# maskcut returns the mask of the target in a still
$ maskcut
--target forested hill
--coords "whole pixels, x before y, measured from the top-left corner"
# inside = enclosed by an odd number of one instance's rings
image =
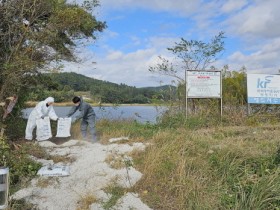
[[[61,73],[57,73],[45,74],[46,77],[50,77],[52,82],[52,86],[56,87],[55,90],[44,90],[43,92],[46,94],[42,94],[42,91],[33,94],[33,100],[39,100],[43,99],[46,95],[53,95],[56,99],[56,101],[69,101],[74,94],[74,92],[86,92],[90,93],[90,97],[93,102],[110,103],[150,103],[163,100],[168,99],[170,94],[175,94],[175,88],[167,85],[166,86],[152,87],[141,88],[137,88],[133,86],[129,86],[124,84],[117,84],[110,82],[87,77],[83,75],[72,72],[65,72]]]
[[[88,91],[94,86],[99,86],[114,87],[118,86],[118,85],[114,83],[96,79],[85,76],[81,74],[78,74],[74,72],[65,72],[61,73],[55,73],[49,74],[53,81],[58,83],[62,86],[68,86],[75,91]]]

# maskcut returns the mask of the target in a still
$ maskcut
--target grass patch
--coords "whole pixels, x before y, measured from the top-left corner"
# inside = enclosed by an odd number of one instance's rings
[[[123,136],[126,136],[133,140],[131,141],[146,141],[152,137],[157,130],[157,126],[152,124],[147,123],[145,124],[141,124],[135,121],[128,121],[130,120],[124,121],[116,121],[118,120],[111,121],[103,119],[104,120],[100,120],[97,124],[97,129],[104,140],[107,139]],[[102,142],[105,143],[107,142]]]
[[[105,188],[104,190],[106,193],[111,195],[110,199],[104,203],[102,205],[105,210],[108,210],[114,207],[119,199],[124,195],[125,195],[126,191],[125,189],[113,183],[112,184]]]
[[[51,155],[50,154],[49,159],[53,160],[54,163],[60,163],[58,162],[67,163],[72,163],[77,159],[73,157],[69,157],[68,155],[63,156],[59,155]]]
[[[43,188],[48,188],[50,186],[57,186],[59,185],[59,181],[58,177],[39,177],[36,184],[36,187]]]
[[[27,202],[23,199],[19,200],[11,200],[9,203],[9,205],[6,210],[32,210],[30,209],[35,210],[37,209],[35,205],[32,204]]]
[[[9,166],[10,172],[10,187],[11,185],[10,192],[12,193],[16,191],[21,186],[26,184],[29,180],[35,176],[36,176],[37,172],[41,166],[41,164],[31,159],[30,156],[30,151],[24,148],[29,146],[28,145],[20,144],[12,144],[13,146],[16,145],[13,149],[11,145],[9,145],[5,138],[0,138],[0,157],[4,157],[0,159],[0,165],[5,165]],[[35,152],[31,154],[37,154],[40,158],[42,154],[40,149],[40,152],[35,151]]]
[[[85,195],[81,196],[80,200],[78,201],[76,210],[90,210],[90,206],[94,203],[95,203],[99,200],[93,195],[94,194],[88,193]]]
[[[250,127],[240,129],[239,127],[224,127],[221,129],[199,129],[194,131],[182,130],[178,133],[167,131],[158,133],[153,140],[154,144],[146,151],[142,162],[135,162],[145,174],[143,178],[136,188],[139,191],[147,190],[149,192],[144,197],[149,204],[156,209],[264,209],[272,209],[279,204],[280,199],[276,196],[279,191],[278,187],[280,183],[277,178],[278,168],[274,161],[279,140],[278,141],[279,130],[274,133],[263,133],[262,129],[258,129],[259,135],[253,135],[254,129]],[[263,187],[265,181],[270,188],[271,193]],[[255,137],[247,139],[250,135]],[[208,150],[212,150],[211,154]]]
[[[48,159],[49,157],[49,156],[46,150],[38,144],[33,142],[27,141],[20,141],[16,142],[13,142],[12,145],[14,150],[19,152],[33,156],[40,159]]]
[[[158,125],[148,126],[124,122],[114,122],[104,121],[100,124],[102,133],[105,137],[128,136],[134,140],[147,142],[148,139],[150,143],[145,152],[132,152],[134,166],[143,173],[143,177],[133,188],[151,208],[160,210],[171,209],[177,210],[196,209],[280,209],[280,181],[279,177],[280,153],[280,143],[279,138],[280,134],[279,123],[257,122],[253,120],[249,122],[241,118],[231,122],[229,115],[218,123],[215,119],[192,118],[188,121],[175,115],[175,119],[161,121]],[[112,156],[109,161],[116,159]]]
[[[109,166],[110,164],[110,167],[114,169],[118,169],[125,168],[125,166],[124,157],[113,153],[108,155],[107,156],[105,160],[105,161]]]

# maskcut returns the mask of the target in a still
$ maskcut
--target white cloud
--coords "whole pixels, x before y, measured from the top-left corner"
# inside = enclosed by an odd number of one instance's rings
[[[147,70],[155,57],[156,53],[154,49],[146,49],[144,50],[138,50],[134,52],[125,54],[117,52],[112,51],[109,55],[113,55],[117,54],[119,56],[114,59],[110,56],[104,59],[100,58],[97,58],[97,71],[101,73],[102,71],[103,78],[108,81],[112,81],[116,83],[123,83],[134,86],[142,86],[155,85],[156,81],[153,81],[153,75]]]
[[[76,54],[81,61],[80,63],[66,62],[64,64],[64,71],[69,72],[74,72],[98,79],[108,81],[119,84],[122,83],[133,86],[141,87],[148,86],[159,86],[162,80],[165,84],[170,84],[171,78],[166,77],[157,75],[152,73],[148,71],[149,67],[155,65],[158,59],[158,55],[165,53],[163,46],[159,50],[158,46],[160,42],[171,42],[172,39],[166,38],[167,39],[161,38],[157,39],[154,37],[148,41],[147,48],[128,53],[125,53],[119,50],[107,49],[105,54],[106,56],[97,55],[87,48],[77,49]]]
[[[120,0],[116,1],[108,0],[100,0],[101,7],[105,9],[112,9],[125,10],[133,8],[133,9],[138,8],[148,9],[154,11],[164,11],[171,12],[182,15],[186,16],[187,15],[193,14],[196,9],[199,8],[200,2],[200,0],[147,0]]]
[[[239,69],[243,66],[245,66],[249,72],[262,73],[277,73],[280,68],[280,59],[279,61],[280,53],[280,38],[277,39],[273,40],[273,42],[265,45],[259,50],[247,55],[239,51],[234,53],[228,57],[229,58],[225,61],[232,67],[235,69]]]
[[[280,36],[280,30],[279,23],[280,15],[279,11],[280,5],[280,0],[270,0],[262,1],[256,0],[254,4],[252,4],[245,9],[240,12],[226,21],[226,25],[227,23],[231,29],[231,31],[238,35],[246,36],[252,38],[260,37],[265,38],[274,38]]]
[[[111,51],[113,52],[109,52],[106,57],[106,60],[111,61],[118,60],[122,59],[123,55],[124,54],[120,51]]]
[[[179,42],[180,40],[180,38],[178,37],[163,37],[151,36],[153,37],[146,38],[145,42],[146,44],[145,48],[153,48],[157,50],[158,55],[164,54],[168,54],[167,48],[169,47],[173,47],[175,44],[175,42]]]
[[[226,13],[232,12],[240,9],[246,5],[248,3],[247,0],[228,0],[228,2],[227,0],[223,6],[222,4],[221,10]]]

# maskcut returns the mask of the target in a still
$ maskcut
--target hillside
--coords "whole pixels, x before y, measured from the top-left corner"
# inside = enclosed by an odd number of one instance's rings
[[[44,74],[45,80],[50,80],[53,84],[48,84],[48,88],[43,85],[41,90],[36,90],[33,94],[31,98],[33,100],[41,100],[48,95],[53,95],[58,102],[69,101],[73,95],[77,92],[86,92],[90,93],[90,97],[93,102],[104,103],[125,103],[123,104],[138,103],[142,104],[153,103],[159,101],[164,101],[168,99],[170,95],[175,95],[176,91],[175,87],[170,88],[170,86],[164,85],[166,86],[137,88],[133,86],[129,86],[125,84],[118,84],[106,81],[96,79],[72,72],[65,72],[61,73],[54,73]]]
[[[89,91],[92,86],[104,86],[113,87],[118,86],[117,84],[92,78],[73,72],[64,72],[62,73],[56,73],[48,74],[52,79],[53,81],[58,83],[63,86],[68,86],[75,91]]]

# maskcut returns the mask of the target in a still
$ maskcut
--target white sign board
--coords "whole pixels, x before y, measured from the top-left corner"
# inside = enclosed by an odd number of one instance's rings
[[[276,75],[256,74],[247,74],[247,85],[248,103],[261,104],[280,104],[280,75]]]
[[[221,98],[221,72],[217,71],[187,71],[187,97],[190,98]]]

